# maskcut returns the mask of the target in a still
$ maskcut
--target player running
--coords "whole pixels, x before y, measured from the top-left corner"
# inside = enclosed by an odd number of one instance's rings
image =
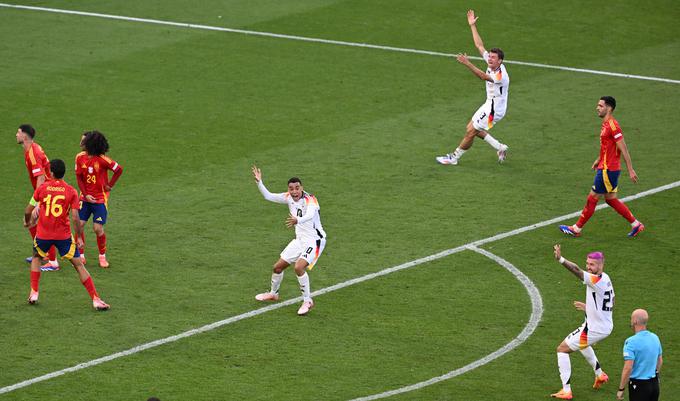
[[[305,315],[313,308],[314,303],[311,297],[310,281],[306,270],[312,269],[323,251],[326,243],[326,234],[321,224],[317,199],[303,190],[302,183],[299,178],[294,177],[288,180],[288,192],[273,194],[269,192],[263,183],[261,170],[253,165],[252,172],[261,193],[266,200],[277,203],[288,204],[290,214],[285,223],[288,228],[295,226],[296,238],[291,241],[281,253],[278,261],[274,264],[271,282],[271,288],[269,292],[261,293],[256,296],[257,301],[277,301],[279,297],[279,290],[285,270],[293,262],[303,299],[303,303],[296,314]]]
[[[557,348],[558,367],[563,386],[559,392],[550,395],[554,398],[565,399],[573,399],[570,383],[571,375],[570,353],[579,350],[593,368],[595,375],[595,381],[592,388],[599,389],[603,384],[608,382],[608,376],[602,370],[594,352],[592,346],[607,337],[613,329],[614,288],[609,277],[604,271],[604,255],[600,252],[593,252],[588,255],[586,260],[587,272],[580,269],[578,265],[564,258],[561,254],[561,245],[554,245],[554,255],[556,260],[576,276],[587,286],[585,303],[574,300],[574,307],[578,310],[584,311],[586,316],[583,324],[564,339]]]
[[[99,265],[103,268],[109,268],[109,263],[106,258],[106,235],[104,229],[107,219],[109,193],[123,172],[123,168],[118,163],[106,156],[109,146],[107,139],[100,131],[90,131],[82,134],[80,146],[83,151],[77,154],[75,160],[75,169],[77,184],[81,192],[80,198],[81,204],[79,215],[80,237],[82,245],[78,248],[83,262],[85,264],[84,248],[85,244],[84,225],[93,214],[93,229],[96,235],[99,252]],[[113,171],[110,179],[107,171]]]
[[[505,159],[508,146],[499,142],[488,131],[503,118],[507,111],[508,92],[510,80],[506,69],[503,63],[504,53],[500,48],[493,48],[487,51],[477,30],[476,25],[477,18],[472,10],[468,10],[467,19],[471,29],[475,46],[479,51],[487,65],[485,73],[470,62],[466,54],[460,54],[456,56],[458,62],[466,66],[476,76],[486,82],[487,100],[476,112],[467,126],[465,135],[455,151],[444,156],[436,157],[438,163],[446,165],[457,165],[460,158],[472,145],[475,137],[480,137],[497,151],[498,161],[502,163]]]
[[[592,165],[592,169],[597,169],[594,183],[588,196],[586,204],[577,222],[573,226],[560,225],[559,229],[565,234],[576,237],[580,236],[583,227],[593,214],[600,199],[604,197],[607,204],[628,221],[632,228],[627,236],[634,237],[644,230],[645,226],[634,217],[626,205],[617,198],[618,180],[620,173],[620,156],[624,158],[630,178],[633,182],[637,184],[638,178],[633,168],[631,159],[618,121],[612,116],[616,105],[616,100],[609,96],[602,96],[598,102],[596,109],[599,117],[603,119],[600,134],[600,151],[599,156]]]
[[[34,127],[28,124],[23,124],[18,129],[16,135],[17,143],[23,146],[25,159],[25,163],[27,168],[33,191],[47,180],[51,179],[50,163],[41,146],[34,141],[36,133]],[[55,271],[59,270],[59,264],[56,258],[56,249],[53,247],[49,250],[46,262],[40,269],[44,271]],[[36,225],[27,226],[32,240],[36,237]],[[25,262],[31,263],[33,257],[28,257]],[[31,196],[31,203],[33,198]]]
[[[65,172],[65,163],[58,158],[50,162],[50,166],[54,179],[45,182],[35,190],[32,203],[26,207],[24,219],[24,225],[28,227],[35,222],[33,203],[37,203],[40,217],[37,221],[37,232],[34,241],[34,255],[31,265],[30,282],[31,288],[28,300],[29,305],[37,303],[39,295],[40,267],[40,256],[46,256],[46,250],[53,246],[57,248],[62,258],[68,259],[77,271],[81,282],[86,289],[92,300],[93,307],[98,310],[107,310],[110,306],[100,299],[90,275],[81,261],[79,253],[73,240],[69,218],[76,224],[78,217],[78,195],[74,188],[62,180]],[[83,229],[76,225],[76,234],[80,233]]]

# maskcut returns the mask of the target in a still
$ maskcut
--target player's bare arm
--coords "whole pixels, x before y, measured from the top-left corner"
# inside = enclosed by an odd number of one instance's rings
[[[253,165],[252,168],[252,173],[254,177],[256,182],[260,182],[262,178],[262,174],[260,169],[255,165]]]
[[[554,247],[554,255],[556,260],[581,280],[583,280],[584,275],[582,270],[580,269],[578,265],[562,257],[561,252],[561,246],[557,243]]]
[[[46,178],[45,174],[41,174],[43,175],[38,176],[36,180],[36,188],[39,188],[46,180]]]
[[[464,65],[475,75],[482,80],[493,82],[492,78],[469,61],[467,54],[463,53],[464,54],[456,54],[456,58],[458,62]]]
[[[35,206],[29,205],[26,206],[24,217],[24,224],[23,222],[24,227],[30,227],[34,226],[37,220],[37,214],[34,218],[34,213]]]
[[[591,167],[592,170],[596,170],[598,166],[600,161],[599,156],[593,163]]]
[[[623,157],[627,167],[630,178],[634,183],[638,183],[638,178],[633,168],[631,159],[624,139],[622,139],[616,143],[617,148],[620,152]]]
[[[472,32],[474,44],[479,51],[482,56],[486,50],[484,46],[483,42],[478,32],[476,27],[476,23],[478,19],[473,10],[468,10],[467,15],[468,24],[469,24]]]

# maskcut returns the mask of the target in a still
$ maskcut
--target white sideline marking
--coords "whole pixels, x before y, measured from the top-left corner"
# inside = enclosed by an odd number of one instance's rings
[[[163,25],[195,29],[226,32],[309,42],[375,49],[388,51],[455,58],[455,54],[432,51],[396,47],[316,38],[247,30],[178,22],[160,20],[80,11],[0,3],[0,7],[57,13],[101,18]],[[680,80],[604,71],[578,68],[528,62],[506,60],[505,63],[542,68],[601,75],[633,79],[647,80],[667,83],[680,84]],[[482,60],[481,57],[470,56],[471,59]]]
[[[420,389],[452,378],[463,374],[486,364],[496,359],[509,352],[520,345],[530,337],[537,327],[542,317],[543,311],[542,299],[539,291],[531,280],[513,265],[500,257],[492,253],[472,245],[465,248],[483,255],[493,260],[511,273],[520,281],[527,291],[530,297],[532,305],[532,311],[529,321],[520,334],[504,346],[482,358],[442,375],[417,383],[381,393],[369,396],[354,399],[350,401],[366,401],[379,399]]]
[[[27,386],[72,372],[98,365],[102,363],[133,354],[211,330],[274,310],[300,302],[302,298],[298,297],[283,302],[271,305],[238,315],[172,336],[150,342],[116,353],[27,380],[8,386],[0,388],[0,394],[7,393]],[[321,295],[402,270],[439,259],[468,249],[475,250],[478,246],[529,231],[570,218],[578,216],[580,211],[503,233],[421,258],[396,266],[384,269],[380,271],[356,278],[313,292],[313,296]],[[622,201],[630,201],[654,194],[680,186],[680,180],[672,183],[623,198]],[[605,204],[597,206],[596,211],[608,206]],[[487,252],[480,249],[480,253]]]

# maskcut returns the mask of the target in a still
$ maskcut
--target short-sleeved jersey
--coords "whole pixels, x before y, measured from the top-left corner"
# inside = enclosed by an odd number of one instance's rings
[[[610,118],[602,123],[600,134],[600,149],[598,169],[616,171],[620,170],[620,153],[616,144],[624,138],[618,122],[614,118]]]
[[[599,275],[594,275],[584,271],[584,278],[583,283],[587,286],[586,293],[586,321],[588,329],[595,332],[609,334],[613,329],[613,319],[614,299],[615,297],[613,285],[608,275],[604,272]]]
[[[657,376],[656,372],[658,359],[662,354],[662,349],[660,341],[657,335],[646,330],[642,330],[627,339],[624,344],[623,351],[624,360],[633,360],[633,368],[630,377],[634,379],[643,380],[648,380]]]
[[[118,163],[108,157],[103,155],[97,156],[90,156],[85,152],[81,152],[76,155],[75,164],[75,172],[84,185],[85,189],[81,194],[81,201],[87,195],[91,195],[97,200],[93,203],[107,203],[108,199],[108,192],[105,191],[105,186],[109,185],[109,178],[108,171],[118,172],[121,168]]]
[[[62,240],[71,238],[70,217],[70,211],[79,209],[78,195],[75,189],[62,180],[48,180],[35,190],[33,197],[36,202],[39,202],[39,216],[36,236],[41,239],[48,240]]]
[[[497,70],[491,70],[487,65],[486,74],[492,78],[494,82],[486,81],[487,101],[493,101],[493,109],[495,114],[501,117],[505,115],[507,108],[508,95],[510,79],[504,64],[502,62]],[[486,50],[483,54],[484,60],[488,62],[489,54]]]
[[[260,180],[258,187],[265,198],[270,201],[288,205],[290,214],[298,219],[298,223],[295,226],[296,238],[306,241],[326,238],[326,234],[321,223],[319,214],[320,206],[315,196],[304,192],[302,197],[297,201],[293,200],[289,193],[271,194]]]
[[[41,146],[34,142],[33,142],[29,148],[29,149],[24,152],[25,158],[25,162],[33,189],[36,190],[37,178],[44,174],[47,180],[51,179],[50,163]]]

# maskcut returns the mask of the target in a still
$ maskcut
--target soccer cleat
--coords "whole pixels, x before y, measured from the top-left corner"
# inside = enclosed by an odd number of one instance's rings
[[[498,157],[498,161],[499,163],[503,163],[505,161],[507,154],[508,146],[504,144],[501,144],[500,148],[497,152]]]
[[[559,230],[565,234],[576,237],[580,237],[581,233],[576,231],[573,227],[574,226],[560,225]]]
[[[297,312],[298,316],[303,316],[307,314],[313,307],[315,303],[311,300],[309,301],[305,301],[301,306]]]
[[[41,271],[46,272],[54,271],[58,271],[60,270],[60,266],[57,264],[53,264],[53,263],[48,261],[48,262],[41,266],[40,269]]]
[[[99,255],[99,266],[103,268],[108,268],[109,266],[109,264],[107,260],[105,255]]]
[[[601,375],[597,376],[596,377],[593,386],[594,389],[599,389],[603,384],[607,383],[609,379],[607,374],[603,372]]]
[[[573,398],[572,392],[567,392],[562,389],[559,392],[549,395],[553,398],[563,399],[570,400]]]
[[[261,301],[278,301],[279,299],[279,295],[274,293],[268,292],[264,292],[266,293],[257,294],[255,298],[256,300]]]
[[[628,233],[628,237],[635,237],[641,232],[645,230],[645,228],[644,224],[640,223],[638,225],[634,226],[630,232]]]
[[[453,153],[450,153],[444,156],[440,156],[436,157],[436,161],[440,164],[445,165],[457,165],[458,163],[458,158],[453,155]]]
[[[32,305],[37,303],[38,299],[39,293],[31,289],[31,291],[28,299],[28,303]]]
[[[33,257],[27,257],[26,259],[25,257],[25,262],[31,264],[29,263],[33,263],[32,262]]]
[[[107,310],[111,307],[98,297],[95,297],[93,300],[93,307],[97,310]]]

